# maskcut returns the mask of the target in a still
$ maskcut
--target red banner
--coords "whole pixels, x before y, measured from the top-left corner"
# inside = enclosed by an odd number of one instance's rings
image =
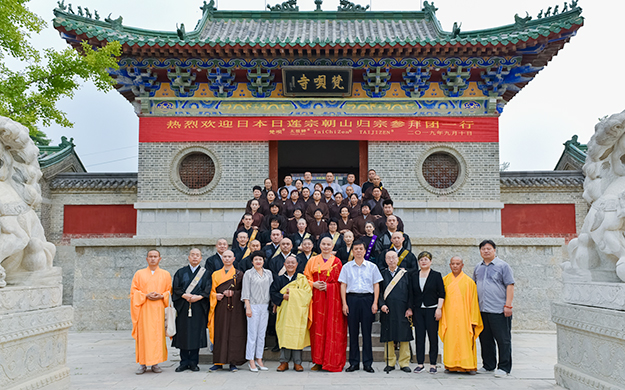
[[[356,140],[379,141],[426,141],[449,142],[498,142],[498,118],[493,117],[307,117],[140,117],[139,142],[178,142],[201,141],[266,141],[289,140]]]

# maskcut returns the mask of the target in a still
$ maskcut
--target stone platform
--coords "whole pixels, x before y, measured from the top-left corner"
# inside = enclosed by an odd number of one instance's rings
[[[558,355],[558,362],[555,366],[555,379],[558,384],[571,390],[602,389],[625,389],[625,311],[593,307],[567,303],[553,303],[552,308],[552,320],[556,323],[557,331]]]
[[[66,366],[68,329],[72,326],[73,308],[68,306],[61,306],[62,296],[62,286],[59,279],[57,284],[53,286],[31,287],[7,287],[0,289],[0,388],[4,390],[31,389],[68,389],[70,369]]]

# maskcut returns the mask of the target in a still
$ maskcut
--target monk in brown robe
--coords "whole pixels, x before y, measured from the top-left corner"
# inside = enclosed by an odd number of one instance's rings
[[[213,350],[213,365],[209,371],[221,370],[226,363],[230,365],[230,371],[237,371],[237,366],[246,362],[245,353],[247,334],[245,308],[241,300],[241,295],[243,272],[233,267],[235,257],[232,251],[228,250],[224,252],[222,260],[225,266],[212,274],[212,286],[210,296],[210,303],[211,307],[208,325],[211,341],[214,345]]]

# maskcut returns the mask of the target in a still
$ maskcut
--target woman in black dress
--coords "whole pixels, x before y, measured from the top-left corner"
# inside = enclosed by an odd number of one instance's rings
[[[431,253],[423,250],[418,256],[419,269],[410,270],[410,281],[412,300],[413,321],[416,329],[416,344],[417,366],[413,372],[420,373],[425,371],[424,365],[425,355],[425,340],[426,332],[428,337],[430,346],[429,352],[430,364],[429,373],[434,374],[437,372],[436,366],[438,353],[438,330],[439,320],[442,314],[441,310],[445,297],[445,290],[443,280],[440,273],[431,269],[432,257]]]

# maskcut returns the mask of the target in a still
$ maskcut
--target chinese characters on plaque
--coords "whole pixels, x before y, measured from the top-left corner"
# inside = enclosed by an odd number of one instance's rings
[[[331,66],[327,67],[311,66],[302,66],[300,67],[282,67],[283,85],[283,92],[284,96],[315,97],[315,96],[324,97],[344,97],[351,96],[352,76],[352,67]]]

